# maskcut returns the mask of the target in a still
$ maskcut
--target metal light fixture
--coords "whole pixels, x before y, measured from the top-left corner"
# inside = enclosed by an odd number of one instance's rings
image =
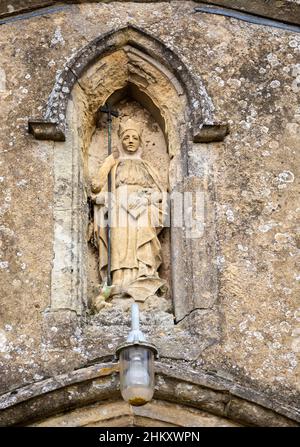
[[[131,306],[132,316],[132,326],[126,342],[120,345],[116,351],[116,356],[119,360],[120,372],[120,388],[123,399],[132,405],[137,406],[144,405],[152,399],[154,391],[154,359],[158,357],[158,352],[156,348],[153,344],[147,342],[144,335],[139,328],[139,309],[136,303]]]

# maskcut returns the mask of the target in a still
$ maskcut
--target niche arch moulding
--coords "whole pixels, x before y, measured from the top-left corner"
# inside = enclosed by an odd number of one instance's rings
[[[37,140],[54,140],[54,199],[53,214],[54,220],[53,265],[51,281],[51,302],[44,312],[45,340],[54,349],[66,348],[75,338],[79,351],[82,344],[88,361],[113,355],[115,348],[126,336],[130,322],[129,307],[123,299],[115,299],[96,311],[93,304],[100,287],[97,250],[91,237],[91,226],[93,222],[92,183],[107,155],[107,123],[100,109],[107,104],[121,113],[112,123],[112,146],[117,145],[119,124],[133,118],[143,127],[143,159],[158,172],[160,182],[169,193],[169,224],[162,231],[159,237],[162,255],[162,263],[158,272],[168,286],[163,295],[141,303],[143,331],[156,341],[161,356],[189,360],[196,359],[205,348],[221,340],[222,314],[218,297],[217,242],[215,227],[213,164],[209,158],[209,143],[223,140],[228,132],[227,125],[213,123],[213,105],[200,79],[195,78],[178,56],[159,40],[136,27],[129,26],[101,36],[79,51],[65,66],[57,78],[43,119],[29,119],[29,130]],[[187,226],[185,216],[191,211],[185,201],[175,198],[186,196],[195,197],[202,213],[192,216]],[[178,213],[185,217],[181,225],[176,220]]]

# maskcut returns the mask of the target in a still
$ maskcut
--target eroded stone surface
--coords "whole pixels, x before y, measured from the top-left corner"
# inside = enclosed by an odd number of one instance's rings
[[[142,408],[134,408],[120,401],[119,380],[117,375],[118,365],[113,363],[98,364],[54,377],[1,396],[0,401],[1,412],[0,425],[4,426],[9,424],[26,425],[30,424],[46,426],[53,425],[59,426],[100,425],[116,425],[118,418],[126,419],[127,426],[137,414],[141,417],[140,424],[145,423],[145,417],[152,418],[157,415],[156,423],[188,426],[200,424],[218,426],[225,424],[227,426],[235,425],[278,426],[297,426],[300,419],[299,412],[286,404],[282,405],[270,396],[253,390],[249,385],[239,386],[230,380],[211,373],[198,372],[179,362],[165,362],[156,364],[157,371],[154,401]],[[186,421],[180,420],[178,410],[186,412]]]
[[[211,1],[195,0],[196,3],[206,3],[244,11],[263,16],[279,20],[287,21],[294,23],[299,24],[299,0],[286,0],[278,2],[275,0],[269,0],[267,3],[262,0],[257,0],[246,3],[241,0],[215,0]],[[62,3],[58,0],[3,0],[0,6],[0,17],[12,16],[32,10],[47,6],[55,5],[57,3]],[[172,0],[132,0],[136,3],[148,3],[169,2]],[[83,3],[85,0],[65,0],[64,3]],[[98,3],[105,2],[107,3],[111,0],[91,0]],[[131,0],[118,0],[125,2],[130,2]]]
[[[92,427],[132,426],[160,426],[164,427],[169,426],[194,427],[223,427],[238,426],[238,424],[233,423],[226,419],[217,417],[207,413],[192,408],[188,408],[181,405],[173,405],[169,403],[161,401],[153,401],[143,407],[133,407],[124,402],[117,402],[101,404],[97,404],[89,407],[71,412],[67,415],[63,415],[50,418],[42,422],[34,424],[31,426],[46,427],[54,426],[71,427],[85,426]]]
[[[1,68],[6,72],[1,74],[0,145],[2,154],[0,183],[1,191],[1,312],[0,335],[2,392],[84,365],[101,355],[109,355],[119,339],[107,334],[107,347],[112,337],[115,341],[106,351],[98,344],[102,321],[97,321],[74,333],[67,356],[56,337],[50,350],[42,336],[42,313],[50,303],[50,281],[53,258],[53,142],[36,142],[26,131],[29,116],[42,116],[56,77],[72,54],[102,33],[133,23],[160,39],[178,54],[195,77],[203,82],[214,103],[216,122],[230,122],[231,133],[223,143],[209,145],[213,162],[215,197],[217,209],[215,224],[218,247],[214,262],[219,272],[219,300],[223,322],[222,342],[208,347],[194,362],[195,371],[204,370],[213,371],[242,383],[246,380],[252,381],[256,388],[284,399],[296,408],[299,404],[299,238],[296,225],[299,218],[299,91],[298,87],[300,42],[298,34],[254,25],[218,16],[191,13],[196,2],[178,2],[165,4],[81,4],[53,15],[28,19],[23,29],[18,22],[1,26],[0,37],[2,48]],[[154,335],[154,341],[161,343],[164,354],[170,358],[176,357],[176,344],[164,333]],[[184,338],[189,356],[194,348],[193,340]],[[194,154],[195,166],[201,165]],[[124,326],[122,334],[127,332],[128,326]]]

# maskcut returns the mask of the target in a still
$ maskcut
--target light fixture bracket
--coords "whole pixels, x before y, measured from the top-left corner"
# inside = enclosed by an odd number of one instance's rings
[[[115,355],[117,360],[118,360],[121,352],[124,349],[132,347],[143,347],[148,349],[152,351],[154,355],[155,359],[157,359],[159,358],[158,351],[154,344],[147,342],[141,342],[137,341],[131,342],[126,341],[117,347]]]
[[[146,342],[146,338],[142,331],[140,330],[139,325],[139,308],[137,303],[133,303],[131,307],[132,316],[131,325],[131,330],[128,336],[126,341],[117,347],[116,352],[116,359],[119,359],[120,353],[123,349],[131,347],[136,346],[147,348],[153,352],[155,359],[159,358],[158,351],[154,344]]]

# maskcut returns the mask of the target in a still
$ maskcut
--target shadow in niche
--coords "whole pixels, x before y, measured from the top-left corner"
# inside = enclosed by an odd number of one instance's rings
[[[145,108],[158,124],[162,131],[168,144],[168,137],[166,133],[166,128],[165,121],[158,107],[154,103],[150,97],[144,92],[139,89],[134,83],[128,82],[125,87],[115,91],[107,100],[107,104],[111,106],[112,108],[116,108],[116,105],[122,101],[122,100],[135,101]],[[97,117],[102,114],[99,107],[97,114]]]
[[[118,144],[118,129],[120,121],[132,118],[142,124],[142,136],[143,146],[142,159],[150,163],[158,173],[158,177],[162,184],[165,191],[169,190],[169,166],[170,158],[168,154],[168,146],[165,122],[159,110],[150,97],[133,84],[129,83],[123,88],[115,91],[106,102],[112,109],[119,111],[119,118],[113,118],[112,129],[112,150],[114,151]],[[89,175],[93,178],[107,155],[107,137],[108,127],[106,114],[101,112],[101,106],[98,110],[96,116],[96,128],[89,149]],[[170,244],[171,238],[169,226],[162,229],[159,235],[162,253],[162,263],[158,270],[159,277],[168,283],[167,291],[156,293],[158,298],[166,300],[168,304],[163,306],[172,313],[173,309],[171,289],[172,285],[171,274],[171,249]],[[91,237],[88,244],[88,300],[89,308],[93,310],[93,301],[101,290],[101,279],[98,266],[98,249],[95,240]],[[89,222],[93,222],[93,205],[89,197]],[[114,303],[115,299],[108,298],[108,302]],[[146,303],[150,304],[147,298]],[[158,302],[153,302],[154,306]]]

